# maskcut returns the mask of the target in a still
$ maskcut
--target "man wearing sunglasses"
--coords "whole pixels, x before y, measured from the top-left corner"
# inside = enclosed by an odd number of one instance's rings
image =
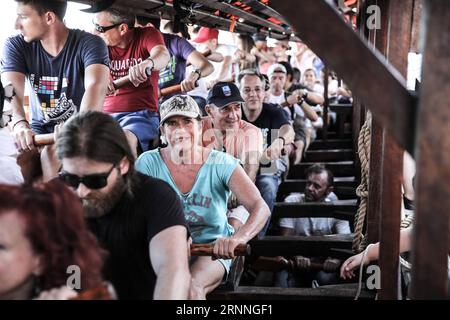
[[[110,8],[95,14],[94,21],[95,32],[107,43],[110,59],[110,78],[109,93],[105,100],[104,111],[111,114],[121,125],[124,130],[134,154],[148,150],[150,142],[159,136],[158,99],[158,86],[159,70],[163,69],[169,61],[170,55],[164,44],[163,38],[160,32],[152,26],[141,28],[134,28],[135,22],[135,14],[130,10]],[[131,83],[116,91],[112,85],[112,81],[128,75]],[[151,70],[150,75],[147,70]]]
[[[12,84],[15,89],[16,95],[11,104],[13,114],[11,126],[19,148],[23,150],[34,150],[33,136],[37,134],[52,133],[55,125],[63,122],[77,112],[91,110],[101,110],[107,89],[109,71],[108,66],[109,60],[107,48],[100,38],[84,31],[68,29],[63,21],[67,5],[66,1],[44,0],[17,0],[17,15],[15,26],[20,32],[18,36],[11,37],[6,41],[1,65],[2,79]],[[30,97],[31,125],[28,121],[24,109],[24,97],[25,79],[29,90]]]
[[[174,190],[166,182],[140,174],[134,168],[134,157],[122,128],[113,118],[104,113],[89,112],[75,116],[65,124],[57,139],[57,153],[63,165],[58,177],[72,188],[83,202],[87,221],[92,231],[97,237],[100,243],[108,252],[103,276],[114,285],[120,299],[187,299],[188,290],[190,285],[190,275],[188,265],[188,233],[181,202]]]

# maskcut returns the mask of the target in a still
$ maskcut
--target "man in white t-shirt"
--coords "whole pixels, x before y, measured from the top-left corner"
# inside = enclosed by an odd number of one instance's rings
[[[223,57],[223,62],[211,62],[214,67],[214,71],[209,76],[204,78],[208,90],[212,88],[216,83],[221,82],[233,82],[232,69],[232,58],[237,48],[229,45],[219,44],[218,40],[219,32],[217,29],[213,29],[202,27],[199,31],[196,38],[192,40],[194,43],[199,44],[199,48],[201,52],[208,50],[212,52],[216,52],[220,53]]]
[[[338,278],[337,272],[341,263],[340,259],[333,259],[329,257],[313,257],[295,256],[296,263],[305,271],[300,271],[292,275],[285,272],[281,272],[276,275],[278,286],[287,287],[310,286],[312,281],[317,281],[318,285],[334,284]],[[286,236],[298,235],[299,236],[313,236],[337,234],[351,234],[349,223],[350,222],[333,218],[311,217],[303,218],[282,218],[279,223],[281,235]],[[307,180],[304,193],[291,193],[285,200],[285,202],[332,202],[337,200],[337,196],[333,192],[333,174],[322,165],[316,164],[308,168],[306,171]],[[316,262],[323,263],[323,270],[318,272],[310,269],[311,262]]]
[[[284,88],[287,77],[287,71],[284,65],[276,63],[272,65],[268,71],[268,75],[270,86],[270,95],[267,102],[282,106],[284,110],[287,114],[294,128],[295,134],[292,151],[288,151],[289,157],[293,165],[299,164],[301,161],[303,153],[311,141],[311,137],[314,130],[310,122],[319,120],[317,113],[304,101],[308,95],[308,91],[303,89],[296,90],[291,93],[284,92]]]

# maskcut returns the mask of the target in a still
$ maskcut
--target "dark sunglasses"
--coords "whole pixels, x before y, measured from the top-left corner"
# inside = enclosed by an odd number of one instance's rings
[[[58,175],[59,179],[63,181],[67,185],[76,189],[78,188],[80,183],[83,183],[87,188],[92,189],[101,189],[107,185],[107,180],[114,168],[117,168],[115,163],[108,172],[104,173],[93,174],[80,177],[77,175],[69,173],[65,171],[61,171]]]
[[[97,23],[93,22],[95,30],[101,33],[104,33],[122,24],[123,22],[118,23],[110,26],[106,26],[106,27],[98,25]]]

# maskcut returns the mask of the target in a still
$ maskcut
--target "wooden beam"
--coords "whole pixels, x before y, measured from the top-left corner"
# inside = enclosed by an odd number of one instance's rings
[[[346,220],[352,220],[357,209],[357,200],[339,200],[337,201],[324,203],[310,202],[295,203],[293,202],[276,202],[274,208],[272,215],[273,219],[288,217],[294,218],[307,217],[331,217]]]
[[[419,43],[420,37],[420,27],[421,15],[423,8],[423,0],[415,0],[414,2],[413,17],[411,35],[411,42],[410,51],[414,52],[419,53],[420,49]]]
[[[450,182],[450,140],[449,135],[450,109],[448,105],[450,94],[450,66],[449,62],[450,42],[450,2],[446,0],[425,0],[423,13],[424,23],[423,27],[426,34],[423,61],[423,71],[419,105],[417,151],[416,205],[413,248],[413,266],[411,296],[414,299],[443,299],[447,298],[448,286],[447,261],[449,249]]]
[[[343,161],[350,161],[354,160],[355,156],[353,149],[329,149],[325,150],[308,150],[305,155],[304,162],[322,162]]]
[[[172,20],[174,15],[175,11],[171,2],[160,0],[118,0],[113,7],[122,8],[133,8],[138,14],[159,17],[160,12],[162,18]],[[199,25],[217,28],[228,31],[231,24],[231,20],[220,17],[214,15],[212,11],[208,11],[204,9],[192,9],[193,17]],[[241,23],[237,21],[235,27],[235,32],[250,34],[256,33],[260,27],[255,21],[255,25],[245,24],[247,23]],[[274,38],[279,39],[283,38],[287,35],[282,34],[280,27],[276,30],[272,30],[270,34]],[[182,2],[181,7],[186,10],[191,10]],[[95,1],[76,1],[83,3],[91,3]],[[264,29],[262,32],[266,34],[270,32]],[[212,8],[208,4],[205,8]]]
[[[319,300],[334,300],[338,299],[347,300],[353,300],[359,285],[351,283],[349,284],[329,285],[316,288],[290,288],[268,287],[246,286],[241,286],[234,291],[216,290],[211,293],[207,296],[208,300],[212,299],[227,300]],[[375,292],[364,289],[361,291],[360,300],[373,300],[375,297]]]
[[[383,160],[382,156],[383,130],[376,120],[372,117],[370,158],[369,171],[369,202],[367,212],[367,225],[368,243],[375,243],[379,241],[379,235],[380,221],[382,197]]]
[[[358,98],[354,97],[353,103],[352,126],[352,145],[355,155],[355,176],[359,182],[361,179],[361,163],[359,158],[358,149],[358,145],[359,133],[361,128],[364,123],[365,116],[362,112],[363,107],[362,104]]]
[[[205,5],[212,8],[219,10],[225,13],[228,13],[246,20],[247,22],[254,23],[267,28],[270,28],[275,31],[282,32],[286,32],[290,36],[289,30],[279,25],[273,23],[261,17],[250,12],[245,11],[237,7],[225,2],[218,2],[207,0],[191,0],[192,2]]]
[[[323,97],[324,95],[323,112],[323,122],[322,135],[325,142],[328,138],[329,114],[329,91],[328,93],[329,85],[329,69],[327,65],[326,64],[323,71],[324,73],[324,90]]]
[[[242,0],[239,2],[249,5],[254,11],[263,13],[268,16],[276,19],[284,23],[284,24],[288,24],[284,16],[281,15],[272,8],[263,4],[261,1],[257,0]]]
[[[383,136],[383,168],[382,195],[380,235],[380,256],[379,261],[381,272],[381,288],[379,292],[380,299],[389,300],[399,299],[399,246],[401,211],[401,181],[403,169],[403,151],[394,140],[390,132],[385,130]],[[406,78],[407,68],[407,60],[410,44],[411,26],[414,0],[405,0],[398,2],[387,0],[378,0],[378,2],[384,2],[388,7],[388,12],[381,12],[381,14],[388,14],[389,18],[389,23],[387,49],[387,57],[389,62]]]
[[[334,188],[333,192],[337,195],[340,200],[351,199],[356,199],[356,189],[357,183],[354,177],[339,177],[334,179]],[[306,179],[287,179],[280,184],[277,194],[277,198],[279,202],[283,201],[286,196],[293,192],[304,192],[306,184]]]
[[[251,247],[251,256],[274,256],[315,255],[326,255],[332,248],[351,249],[353,234],[341,235],[311,236],[267,236],[261,239],[255,240],[251,240],[249,243]]]
[[[291,183],[285,184],[285,182],[280,185],[277,194],[277,202],[281,202],[292,192],[300,192],[304,190],[304,183]],[[340,200],[346,200],[357,199],[356,191],[356,187],[352,186],[335,186],[333,191]]]
[[[354,176],[354,161],[342,161],[340,162],[327,162],[323,163],[327,169],[331,171],[335,177],[346,176]],[[289,179],[298,179],[305,178],[305,170],[309,167],[316,163],[307,162],[309,163],[305,162],[291,167],[289,173]]]
[[[309,0],[285,0],[281,1],[274,1],[271,5],[279,12],[284,15],[293,27],[297,30],[299,35],[311,48],[317,54],[331,67],[339,74],[352,89],[355,95],[362,99],[365,105],[369,107],[380,123],[388,129],[403,148],[409,151],[413,151],[414,139],[411,135],[415,116],[415,97],[409,93],[404,83],[404,79],[395,68],[388,64],[386,60],[380,53],[370,49],[368,45],[355,33],[335,11],[333,7],[325,1]],[[300,6],[302,10],[291,10]]]
[[[326,139],[328,140],[317,139],[309,146],[308,150],[332,149],[351,149],[353,145],[352,146],[352,141],[349,139]]]

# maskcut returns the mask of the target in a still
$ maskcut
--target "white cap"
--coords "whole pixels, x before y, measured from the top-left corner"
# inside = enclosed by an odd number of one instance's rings
[[[287,71],[284,65],[277,63],[273,63],[269,68],[267,74],[269,78],[271,77],[274,72],[281,72],[285,74],[287,74]]]

